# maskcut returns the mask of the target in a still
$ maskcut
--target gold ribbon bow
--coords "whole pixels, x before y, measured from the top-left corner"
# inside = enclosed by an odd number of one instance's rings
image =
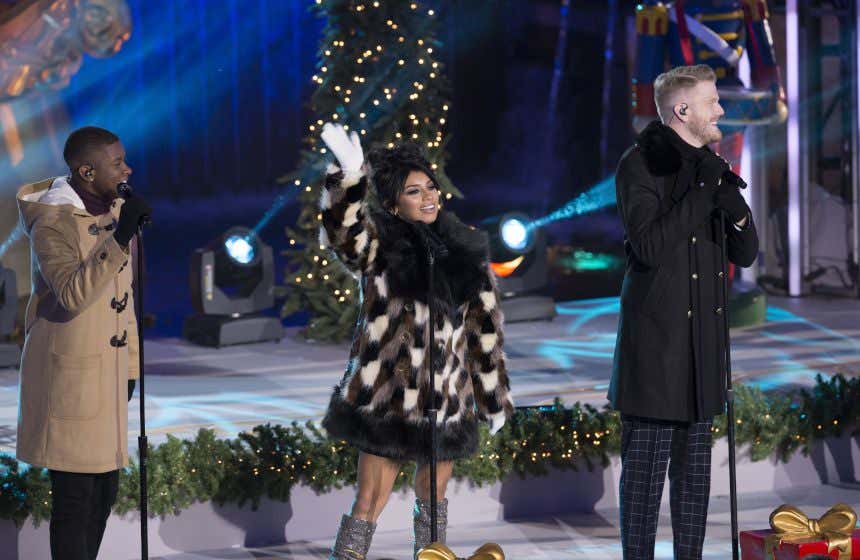
[[[417,560],[460,560],[453,551],[443,544],[436,542],[420,550],[417,556]],[[505,560],[505,556],[503,551],[499,545],[494,543],[486,543],[477,549],[467,560]]]
[[[799,509],[790,505],[782,505],[771,513],[770,524],[775,533],[767,538],[765,545],[765,558],[774,558],[773,551],[782,542],[793,543],[807,542],[824,539],[827,544],[828,553],[835,549],[839,551],[839,560],[851,560],[852,546],[851,534],[857,522],[857,514],[851,507],[840,502],[834,506],[819,519],[810,519]]]

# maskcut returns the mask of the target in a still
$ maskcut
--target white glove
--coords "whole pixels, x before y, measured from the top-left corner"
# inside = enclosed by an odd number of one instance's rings
[[[490,426],[490,435],[493,436],[503,427],[506,422],[506,416],[504,411],[501,411],[498,413],[490,415],[488,419]]]
[[[360,142],[359,135],[354,130],[349,137],[343,127],[339,124],[326,123],[323,127],[321,137],[327,146],[337,159],[341,168],[345,173],[359,171],[364,161],[363,151]]]

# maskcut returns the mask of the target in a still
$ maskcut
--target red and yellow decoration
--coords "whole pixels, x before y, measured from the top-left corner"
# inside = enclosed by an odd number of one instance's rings
[[[636,9],[636,27],[637,33],[650,36],[663,35],[668,33],[669,20],[667,7],[660,2],[655,5],[638,5]]]
[[[811,519],[798,508],[791,505],[782,505],[771,513],[770,520],[771,530],[741,532],[740,543],[744,560],[799,560],[811,554],[825,554],[836,560],[853,560],[860,559],[860,530],[856,530],[857,514],[850,506],[841,503],[834,506],[818,519]]]

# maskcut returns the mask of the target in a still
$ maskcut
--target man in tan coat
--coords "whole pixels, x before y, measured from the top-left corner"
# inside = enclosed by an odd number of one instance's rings
[[[132,285],[132,270],[129,246],[142,218],[151,211],[139,196],[124,202],[117,198],[117,185],[127,180],[132,171],[125,161],[125,151],[117,135],[93,126],[74,131],[65,143],[64,156],[71,175],[24,186],[18,193],[20,220],[31,241],[32,290],[25,321],[26,337],[21,364],[17,459],[50,470],[53,501],[50,528],[52,557],[56,560],[94,560],[118,490],[118,469],[128,466],[127,407],[139,369],[137,332]]]

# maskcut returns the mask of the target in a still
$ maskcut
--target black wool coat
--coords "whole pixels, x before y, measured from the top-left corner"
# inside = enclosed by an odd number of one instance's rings
[[[724,236],[729,261],[741,267],[750,267],[758,253],[758,239],[751,215],[746,226],[740,229],[727,220],[723,236],[713,200],[716,187],[699,176],[698,165],[708,154],[707,148],[695,148],[685,142],[670,128],[655,121],[638,136],[636,144],[622,156],[616,174],[617,201],[625,232],[626,270],[622,288],[619,326],[608,398],[615,409],[625,414],[642,417],[687,422],[708,420],[725,411],[724,322],[727,316],[722,295],[723,268],[720,239]]]

